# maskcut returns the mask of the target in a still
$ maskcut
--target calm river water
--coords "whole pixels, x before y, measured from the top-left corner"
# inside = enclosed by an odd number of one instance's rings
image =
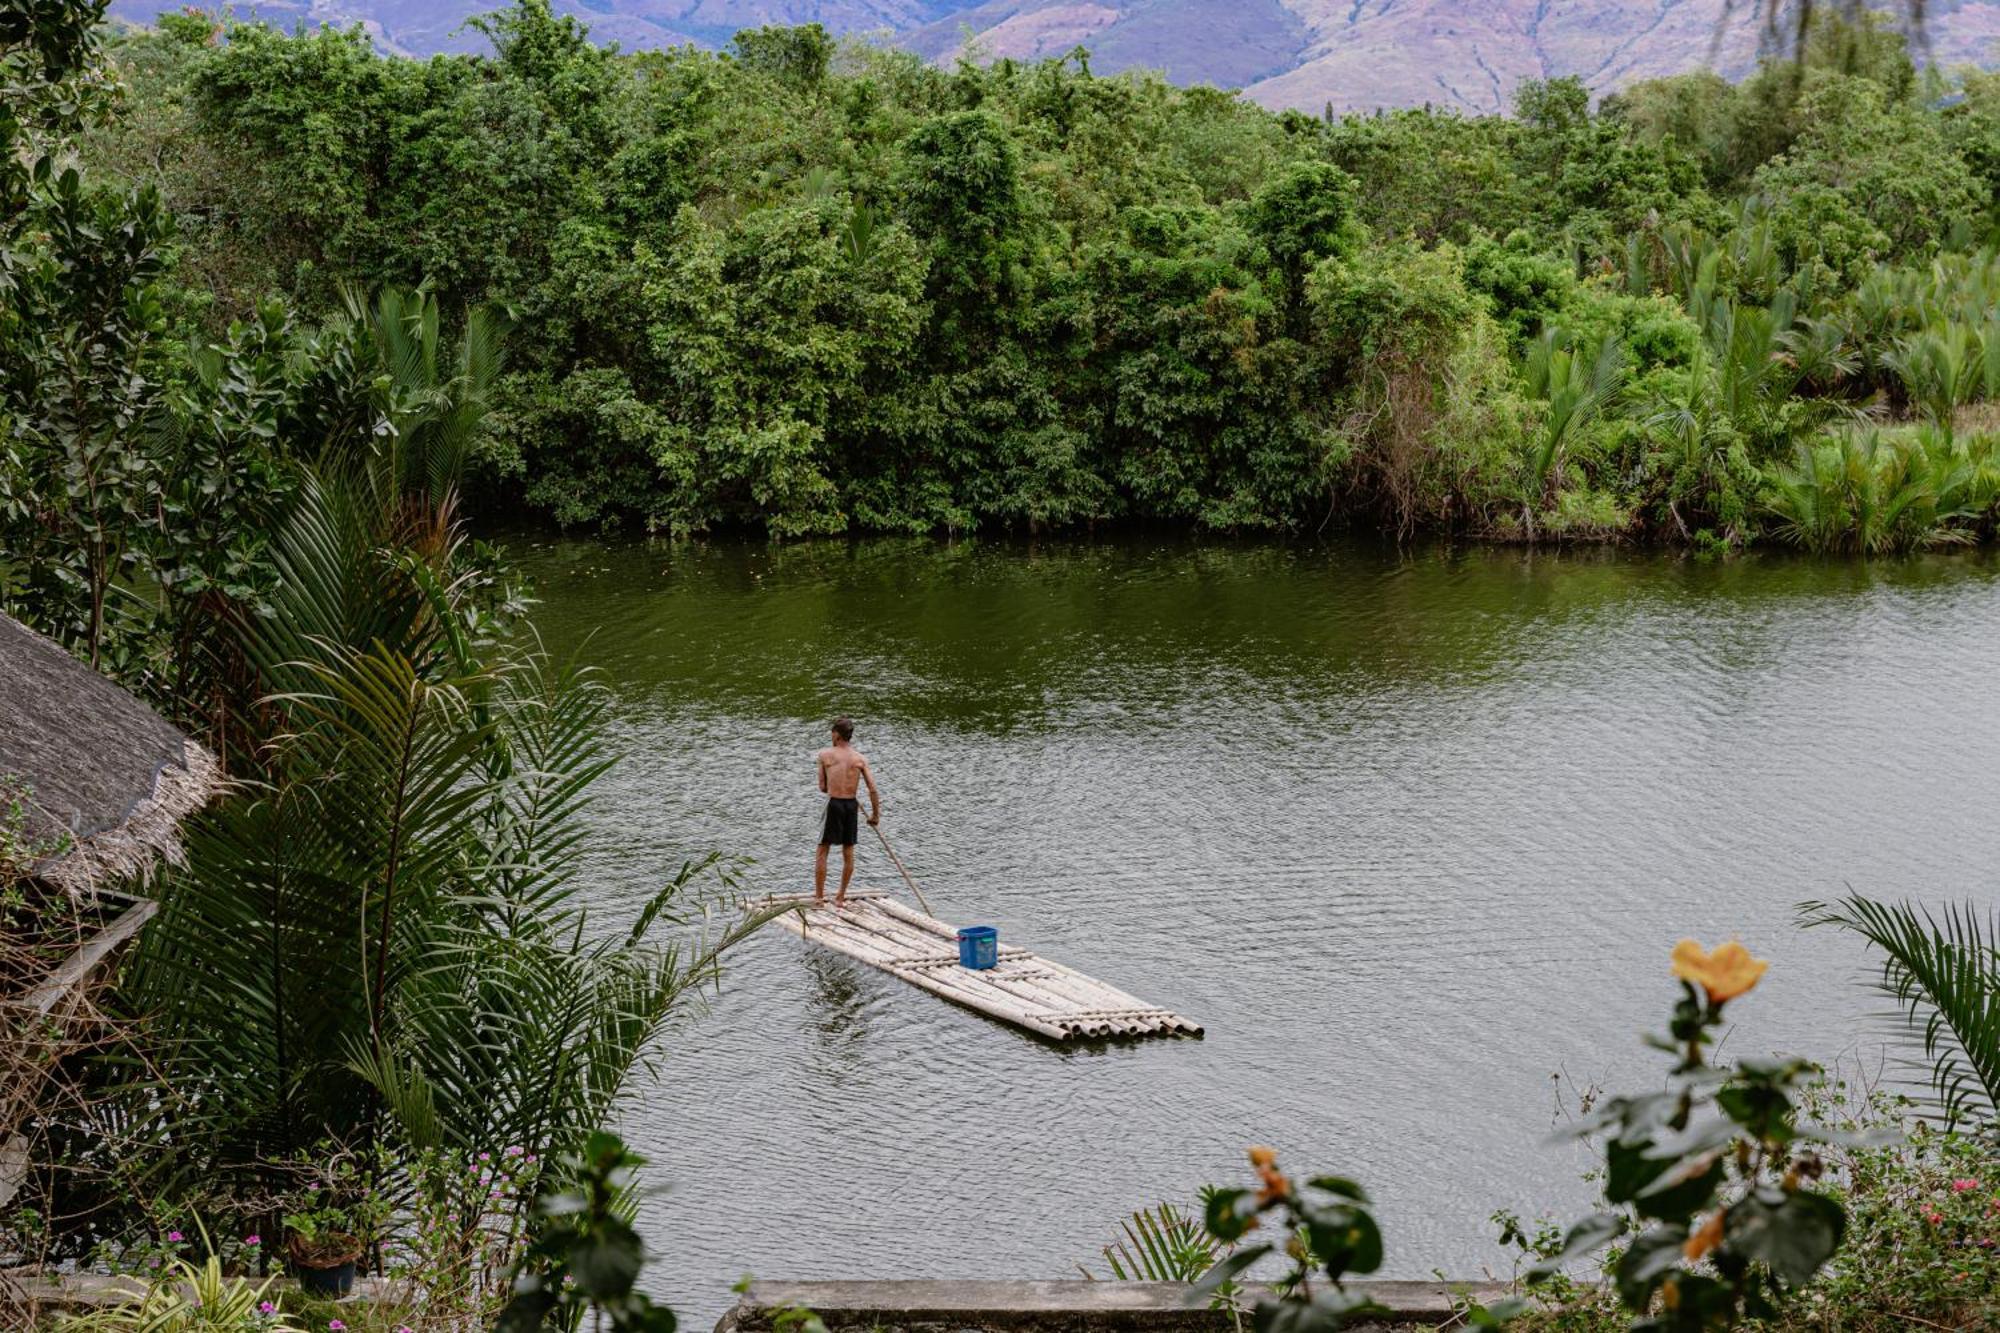
[[[614,914],[643,898],[685,859],[714,848],[755,858],[747,882],[760,891],[804,888],[820,810],[809,759],[833,713],[850,712],[885,785],[888,833],[939,909],[1199,1018],[1206,1040],[1062,1050],[1030,1039],[771,929],[735,954],[714,1012],[687,1026],[627,1114],[627,1133],[656,1163],[642,1225],[658,1254],[648,1284],[705,1327],[738,1277],[1075,1276],[1130,1209],[1245,1176],[1244,1146],[1273,1143],[1286,1163],[1358,1176],[1379,1198],[1393,1275],[1473,1274],[1501,1260],[1488,1213],[1576,1209],[1581,1158],[1544,1142],[1567,1079],[1630,1086],[1657,1078],[1659,1059],[1637,1043],[1673,998],[1666,958],[1677,937],[1740,937],[1775,964],[1729,1042],[1862,1066],[1879,1058],[1855,943],[1792,925],[1799,900],[1842,893],[1990,897],[2000,850],[2000,568],[1981,556],[1825,564],[1766,557],[1713,565],[1628,555],[1120,543],[621,546],[517,541],[513,549],[541,586],[543,632],[605,668],[623,760],[602,791],[589,891]],[[864,845],[860,881],[888,888],[891,868]]]

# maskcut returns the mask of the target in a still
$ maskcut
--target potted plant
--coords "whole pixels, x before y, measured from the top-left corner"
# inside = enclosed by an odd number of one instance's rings
[[[352,1151],[324,1143],[316,1154],[301,1154],[294,1167],[300,1178],[298,1187],[282,1196],[285,1254],[293,1271],[307,1293],[338,1299],[350,1294],[355,1282],[358,1262],[375,1239],[386,1216],[386,1205],[372,1183],[376,1174]]]
[[[302,1288],[308,1293],[337,1299],[347,1297],[355,1282],[358,1260],[367,1248],[366,1224],[355,1209],[323,1204],[284,1214],[286,1254]]]

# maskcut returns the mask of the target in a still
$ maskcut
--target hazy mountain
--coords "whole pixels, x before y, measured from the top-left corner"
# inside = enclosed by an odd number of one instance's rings
[[[1575,74],[1599,91],[1708,64],[1732,77],[1754,67],[1761,28],[1746,0],[1444,0],[986,0],[907,33],[901,40],[930,56],[950,56],[962,49],[968,29],[976,35],[976,48],[991,56],[1047,57],[1084,43],[1095,53],[1094,68],[1112,70],[1135,65],[1162,69],[1179,82],[1208,81],[1241,88],[1270,107],[1352,110],[1431,103],[1475,111],[1506,110],[1521,80]],[[1945,65],[2000,62],[2000,0],[1933,1],[1927,37],[1932,58]]]
[[[1237,86],[1266,105],[1341,110],[1430,103],[1477,111],[1504,110],[1522,79],[1576,74],[1599,90],[1709,64],[1731,76],[1752,67],[1759,33],[1745,0],[1410,0],[557,0],[558,8],[585,17],[598,37],[630,47],[680,44],[723,45],[738,27],[819,21],[835,32],[876,35],[941,60],[963,51],[968,37],[988,57],[1037,58],[1088,46],[1098,71],[1152,67],[1179,81]],[[500,0],[250,0],[234,10],[289,26],[298,22],[363,23],[385,49],[415,54],[480,45],[463,21]],[[1940,64],[2000,64],[2000,0],[1931,0],[1930,56]],[[142,22],[169,6],[160,0],[113,0],[113,14]]]

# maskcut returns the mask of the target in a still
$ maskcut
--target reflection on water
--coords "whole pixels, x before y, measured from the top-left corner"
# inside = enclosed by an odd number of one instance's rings
[[[788,546],[515,545],[543,593],[542,630],[605,668],[624,761],[605,784],[590,893],[626,911],[686,857],[714,848],[753,856],[756,888],[802,890],[819,821],[810,757],[834,712],[851,712],[883,778],[891,837],[943,916],[975,922],[1206,1023],[1206,1041],[1054,1049],[772,930],[734,956],[717,1009],[676,1040],[661,1080],[630,1106],[627,1130],[673,1187],[643,1218],[664,1259],[654,1284],[699,1323],[719,1313],[736,1276],[1073,1276],[1130,1209],[1241,1175],[1243,1146],[1268,1141],[1295,1162],[1358,1176],[1378,1193],[1396,1274],[1473,1273],[1498,1259],[1485,1218],[1496,1207],[1574,1209],[1580,1158],[1546,1145],[1557,1069],[1585,1082],[1652,1078],[1656,1063],[1635,1038],[1665,1015],[1671,942],[1739,934],[1775,964],[1731,1042],[1834,1060],[1866,1058],[1858,953],[1844,937],[1792,928],[1796,902],[1854,887],[1934,897],[1989,895],[2000,765],[2000,594],[1984,557],[1823,564],[1770,557],[1711,564],[1609,553],[1415,552],[1273,545],[872,543]],[[857,884],[893,889],[894,869],[864,845]]]
[[[844,1074],[865,1058],[868,1039],[869,1015],[860,981],[864,966],[850,958],[824,950],[805,950],[802,954],[803,969],[812,983],[807,1006],[821,1037],[809,1072],[830,1086],[838,1086]]]

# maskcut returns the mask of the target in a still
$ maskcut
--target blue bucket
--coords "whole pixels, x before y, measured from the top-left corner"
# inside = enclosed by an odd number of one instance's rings
[[[998,938],[996,928],[985,926],[972,926],[959,929],[957,933],[960,966],[970,969],[982,970],[994,968],[997,962]]]

